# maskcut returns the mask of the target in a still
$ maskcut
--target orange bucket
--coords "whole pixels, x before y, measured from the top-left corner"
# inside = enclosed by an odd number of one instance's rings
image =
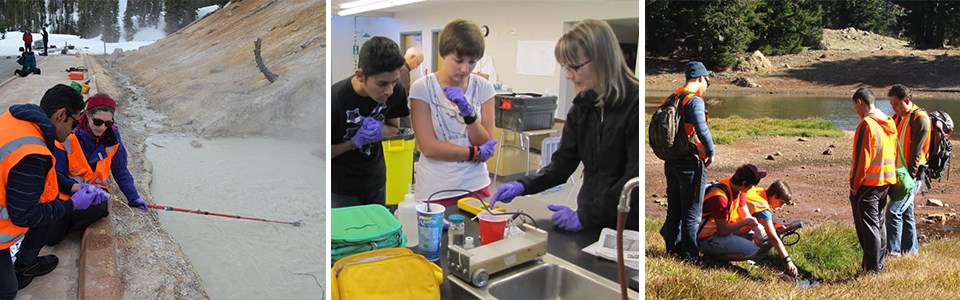
[[[69,78],[72,80],[83,80],[84,78],[84,73],[79,71],[73,71],[69,72]]]

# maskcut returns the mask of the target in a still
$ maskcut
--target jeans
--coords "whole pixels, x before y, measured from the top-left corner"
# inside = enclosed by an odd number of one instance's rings
[[[362,205],[375,204],[385,205],[385,187],[383,187],[378,190],[370,192],[364,195],[350,195],[331,193],[331,207],[334,208],[346,207]]]
[[[854,217],[854,221],[859,242],[863,251],[862,268],[865,271],[871,271],[878,272],[883,270],[887,244],[886,237],[886,232],[884,222],[884,210],[887,200],[887,196],[890,185],[877,187],[873,186],[861,186],[850,199]]]
[[[922,183],[919,177],[916,180],[916,188],[904,199],[895,199],[891,198],[886,211],[886,224],[888,247],[889,253],[902,253],[917,254],[919,245],[915,220],[915,197]]]
[[[699,250],[697,242],[697,233],[701,215],[703,198],[707,174],[706,169],[702,161],[698,160],[683,160],[681,161],[666,161],[664,165],[664,171],[667,181],[667,193],[668,203],[666,219],[664,224],[660,231],[665,241],[667,254],[674,255],[686,260],[693,260],[699,258]]]

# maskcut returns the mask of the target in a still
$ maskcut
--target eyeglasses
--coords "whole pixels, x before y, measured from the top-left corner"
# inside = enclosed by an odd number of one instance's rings
[[[578,65],[572,65],[564,66],[564,68],[568,70],[572,70],[574,72],[578,72],[578,70],[587,64],[591,62],[592,61],[588,59],[587,61]]]
[[[78,126],[79,122],[79,120],[71,114],[71,115],[68,116],[72,119],[73,119],[73,123],[71,127],[71,130],[76,128]]]
[[[107,120],[107,121],[94,118],[91,118],[92,121],[94,126],[101,126],[106,125],[106,127],[111,127],[116,123],[112,120]]]

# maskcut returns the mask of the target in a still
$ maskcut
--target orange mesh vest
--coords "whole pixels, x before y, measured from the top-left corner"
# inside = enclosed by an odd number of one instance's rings
[[[752,215],[759,212],[770,210],[771,206],[767,200],[766,190],[763,188],[756,187],[749,190],[744,196],[746,200],[749,213]]]
[[[700,159],[706,159],[707,157],[704,146],[696,134],[694,125],[690,121],[686,119],[686,113],[683,111],[684,121],[683,128],[688,140],[697,147],[698,155]],[[688,93],[679,105],[679,109],[682,111],[687,103],[692,100],[694,96],[698,96],[695,91],[687,89],[684,86],[675,90],[674,94],[679,95],[682,93]],[[663,99],[661,105],[665,103],[667,99]],[[705,121],[707,118],[705,115],[704,117]]]
[[[6,189],[8,182],[8,176],[12,168],[24,158],[29,155],[43,155],[55,159],[43,140],[43,133],[37,124],[15,118],[8,112],[0,116],[0,184],[3,184],[0,188],[0,249],[9,249],[29,228],[17,226],[12,223],[7,205]],[[39,203],[49,203],[58,197],[57,177],[53,166],[46,173],[44,190],[39,199]]]
[[[729,178],[718,181],[723,187],[715,187],[708,190],[704,199],[708,199],[717,196],[722,196],[728,200],[728,214],[727,222],[728,224],[735,223],[740,217],[738,211],[739,199],[740,193],[733,190]],[[703,212],[701,220],[704,224],[698,234],[698,239],[704,239],[714,235],[718,232],[716,221],[710,214],[704,213]],[[735,194],[737,197],[731,196]]]
[[[930,118],[926,111],[918,108],[920,107],[915,105],[906,118],[898,116],[894,117],[895,122],[897,123],[898,139],[903,151],[903,156],[905,161],[910,161],[915,154],[912,146],[914,138],[921,138],[912,136],[912,122],[918,118],[923,117],[928,128],[930,128]],[[925,140],[922,146],[922,151],[919,155],[919,159],[918,164],[926,163],[928,158],[930,143],[931,141],[930,132],[928,132]],[[899,160],[896,160],[896,167],[900,166]]]
[[[102,157],[97,163],[96,171],[92,170],[89,165],[79,141],[75,134],[70,134],[66,143],[55,142],[56,146],[67,154],[68,166],[68,175],[75,180],[79,182],[93,184],[103,188],[105,190],[109,191],[109,184],[108,180],[110,175],[112,160],[118,150],[118,145],[114,145],[106,148],[107,157]],[[69,195],[60,193],[60,199],[69,199]]]
[[[893,122],[892,118],[878,121],[872,113],[863,119],[858,127],[852,157],[852,163],[850,175],[852,189],[856,190],[863,186],[883,186],[896,183],[895,165],[896,155],[896,134],[889,134],[885,133],[879,122]],[[862,126],[865,126],[864,136],[860,136]]]

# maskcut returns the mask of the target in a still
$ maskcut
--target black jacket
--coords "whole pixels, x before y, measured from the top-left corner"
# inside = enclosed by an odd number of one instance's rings
[[[615,227],[618,201],[624,184],[630,179],[639,176],[639,87],[628,85],[624,100],[618,105],[613,105],[611,100],[604,101],[603,118],[601,125],[601,109],[595,106],[596,94],[591,91],[577,96],[573,101],[573,105],[568,112],[558,150],[552,156],[550,164],[544,167],[536,174],[519,179],[525,189],[525,194],[534,194],[566,182],[569,177],[577,168],[581,161],[584,165],[582,185],[577,198],[578,204],[577,214],[583,227]],[[635,188],[631,202],[631,210],[626,226],[630,229],[637,229],[639,225],[638,200],[638,190]]]

